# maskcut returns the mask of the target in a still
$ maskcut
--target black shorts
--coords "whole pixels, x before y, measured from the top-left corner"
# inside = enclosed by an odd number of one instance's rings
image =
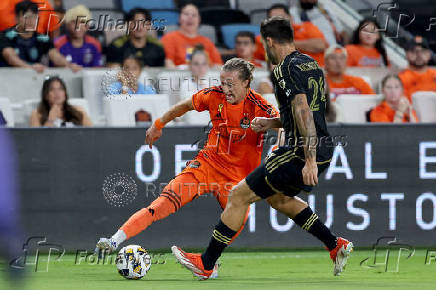
[[[295,155],[294,150],[287,147],[280,147],[280,148],[272,152],[264,163],[258,167],[246,177],[246,181],[251,190],[255,192],[255,194],[264,199],[265,199],[277,193],[282,193],[288,196],[293,196],[298,195],[301,191],[308,192],[312,191],[312,186],[305,185],[303,181],[302,170],[305,165],[305,161],[299,156]],[[318,162],[318,177],[325,169],[329,168],[330,160],[323,162]]]

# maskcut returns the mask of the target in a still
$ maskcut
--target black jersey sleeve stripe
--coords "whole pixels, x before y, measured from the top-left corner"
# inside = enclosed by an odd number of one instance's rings
[[[259,106],[262,110],[268,112],[269,110],[272,114],[273,111],[273,107],[272,106],[267,104],[263,104],[260,100],[255,97],[251,91],[248,97],[248,101],[249,100],[255,104],[255,105]]]

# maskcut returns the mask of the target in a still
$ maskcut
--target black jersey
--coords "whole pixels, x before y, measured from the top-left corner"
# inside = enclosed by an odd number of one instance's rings
[[[279,106],[281,121],[286,134],[286,145],[294,148],[296,155],[305,159],[303,143],[308,141],[301,137],[296,121],[291,103],[297,94],[306,94],[308,104],[312,112],[317,134],[318,140],[309,140],[310,144],[317,145],[316,149],[318,162],[323,162],[331,159],[333,148],[331,139],[327,129],[325,118],[326,99],[325,90],[325,81],[323,72],[316,61],[309,56],[295,51],[285,57],[285,58],[274,70],[273,79],[276,98]],[[325,141],[329,139],[330,143]]]

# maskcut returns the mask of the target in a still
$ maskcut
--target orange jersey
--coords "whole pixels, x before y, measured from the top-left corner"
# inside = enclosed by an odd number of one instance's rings
[[[345,46],[348,55],[347,60],[347,66],[368,67],[381,67],[385,66],[382,55],[380,53],[375,47],[371,48],[366,47],[359,45],[351,44]]]
[[[181,65],[186,64],[190,61],[193,49],[195,45],[199,44],[203,45],[208,55],[211,64],[221,65],[223,63],[220,55],[217,49],[213,43],[206,37],[199,35],[193,38],[186,36],[179,31],[173,31],[164,35],[161,39],[161,41],[164,47],[166,58],[172,60],[175,65]]]
[[[280,115],[273,106],[263,99],[261,95],[250,89],[244,100],[238,104],[234,105],[227,102],[225,95],[219,86],[201,90],[192,96],[192,102],[194,109],[200,112],[205,110],[209,111],[212,122],[212,127],[209,133],[207,143],[198,155],[210,160],[209,165],[232,179],[240,180],[244,178],[260,164],[263,145],[263,134],[255,133],[250,127],[251,120],[255,117],[277,117]]]
[[[335,101],[336,97],[341,94],[375,94],[374,90],[370,86],[364,79],[356,76],[344,75],[342,82],[335,82],[330,79],[326,73],[326,78],[329,86],[330,92],[331,101]]]
[[[62,21],[53,10],[53,8],[48,0],[35,0],[31,1],[38,5],[38,21],[37,32],[43,34],[53,31],[61,26]],[[4,30],[13,26],[16,24],[15,9],[15,5],[24,0],[1,0],[0,8],[0,12],[2,16],[0,19],[0,31]]]
[[[392,123],[394,120],[395,114],[395,110],[391,108],[387,102],[385,100],[381,103],[370,112],[370,122],[379,122]],[[404,114],[403,120],[403,124],[404,123],[410,122],[410,117],[406,114]],[[415,111],[413,110],[412,112],[415,118],[418,120],[417,116]]]
[[[310,22],[303,22],[300,24],[293,24],[292,26],[294,30],[294,41],[313,39],[311,38],[319,38],[326,42],[325,38],[322,32],[315,25]],[[254,56],[257,59],[261,60],[265,60],[265,51],[261,41],[261,37],[259,34],[256,38],[256,50]],[[306,54],[310,56],[316,60],[320,66],[324,65],[324,52],[315,53],[304,51],[299,49],[297,44],[297,49],[301,52]]]
[[[403,84],[405,94],[408,98],[412,104],[412,94],[418,91],[436,91],[436,70],[431,68],[427,68],[424,72],[419,72],[414,70],[410,69],[403,70],[399,75],[400,78]]]

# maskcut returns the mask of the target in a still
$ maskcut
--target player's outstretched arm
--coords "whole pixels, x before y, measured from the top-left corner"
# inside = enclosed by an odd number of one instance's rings
[[[318,183],[318,170],[316,162],[316,145],[312,145],[312,142],[317,139],[317,134],[312,112],[309,107],[307,100],[306,94],[297,94],[292,102],[293,107],[297,125],[300,133],[303,138],[304,138],[303,143],[306,163],[302,171],[304,183],[307,185],[314,186]]]
[[[260,117],[256,117],[252,120],[251,125],[251,127],[254,132],[258,133],[267,131],[269,129],[275,129],[280,128],[283,126],[279,117],[273,118]]]
[[[160,138],[162,134],[162,129],[166,124],[174,119],[183,115],[187,112],[194,109],[191,97],[181,101],[172,107],[161,117],[156,120],[151,127],[147,130],[146,134],[145,143],[149,145],[150,149],[152,148],[152,144]]]

